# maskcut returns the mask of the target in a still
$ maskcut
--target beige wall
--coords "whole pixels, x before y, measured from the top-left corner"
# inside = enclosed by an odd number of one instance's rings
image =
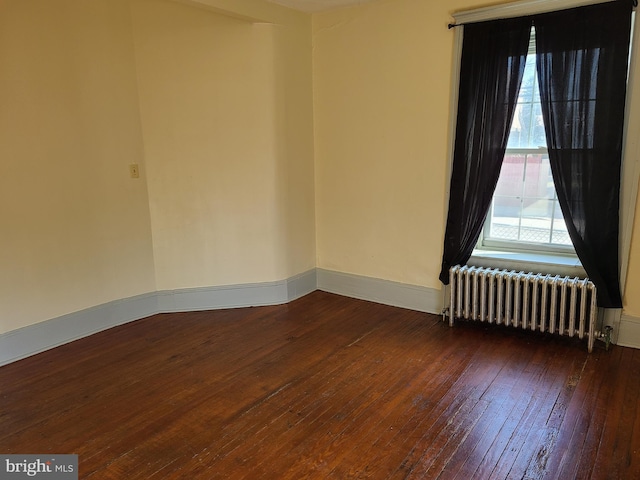
[[[484,1],[468,0],[426,2],[422,0],[380,0],[371,4],[314,15],[314,85],[316,152],[317,242],[318,267],[440,289],[439,275],[445,219],[449,128],[452,114],[450,106],[454,31],[446,28],[453,12],[487,6]],[[640,317],[640,296],[635,294],[640,284],[640,243],[635,234],[631,250],[627,285],[624,293],[625,313]],[[637,180],[638,142],[628,145],[626,174]],[[639,126],[640,96],[639,91],[632,103],[632,125]],[[624,188],[633,208],[636,186],[633,181]],[[634,221],[632,215],[623,217],[626,232]],[[636,220],[632,230],[640,231],[640,221]]]
[[[157,284],[159,290],[280,280],[315,267],[310,16],[301,15],[284,25],[257,24],[171,1],[147,0],[132,3],[133,23],[148,179]]]
[[[156,290],[281,280],[315,267],[315,240],[311,57],[311,17],[258,0],[197,0],[175,3],[162,0],[7,0],[0,3],[0,183],[2,231],[0,238],[0,334],[100,304]],[[130,179],[128,164],[139,163],[141,178]]]
[[[316,152],[318,239],[318,267],[440,289],[438,280],[445,215],[444,203],[447,163],[453,33],[446,28],[450,12],[459,7],[461,2],[427,2],[420,0],[378,1],[358,7],[314,15],[314,85]]]
[[[146,185],[144,181],[129,178],[128,164],[136,162],[143,164],[143,155],[128,1],[123,0],[3,0],[0,4],[0,185],[0,333],[109,301],[155,290]]]

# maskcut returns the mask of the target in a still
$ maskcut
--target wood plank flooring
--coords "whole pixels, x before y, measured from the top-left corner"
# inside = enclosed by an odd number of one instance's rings
[[[482,325],[460,324],[451,329],[440,317],[338,296],[318,291],[284,306],[159,315],[118,327],[0,368],[0,453],[78,453],[81,479],[359,479],[640,479],[640,350],[613,346],[608,352],[600,342],[589,355],[584,342]]]

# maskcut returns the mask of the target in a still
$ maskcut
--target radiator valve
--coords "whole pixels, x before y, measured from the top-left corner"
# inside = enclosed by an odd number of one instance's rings
[[[611,343],[613,327],[609,325],[605,326],[604,327],[604,331],[598,333],[596,338],[605,342],[605,347],[606,351],[608,351]]]
[[[611,341],[611,337],[613,329],[613,327],[609,325],[607,325],[606,327],[605,325],[605,330],[604,334],[606,347],[605,347],[607,351],[608,351]]]

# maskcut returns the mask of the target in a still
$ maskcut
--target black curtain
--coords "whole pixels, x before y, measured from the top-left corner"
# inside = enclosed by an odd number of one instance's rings
[[[589,277],[596,285],[598,302],[601,307],[622,308],[619,278],[619,205],[621,160],[623,141],[623,131],[632,6],[630,1],[618,1],[550,13],[535,17],[537,61],[537,67],[550,163],[559,201],[575,250]]]
[[[524,70],[530,35],[531,19],[516,18],[471,24],[464,26],[456,132],[448,214],[445,234],[443,258],[440,279],[444,284],[449,284],[449,267],[458,264],[464,264],[469,258],[478,239],[486,217],[499,176]]]

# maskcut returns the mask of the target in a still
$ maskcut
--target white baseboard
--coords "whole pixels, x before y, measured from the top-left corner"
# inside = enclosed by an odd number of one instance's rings
[[[317,290],[317,269],[316,268],[287,279],[287,302],[289,302],[302,297],[316,290]]]
[[[620,321],[619,330],[617,337],[617,345],[640,349],[640,318],[623,314]]]
[[[154,292],[124,299],[117,300],[0,334],[0,365],[4,365],[116,326],[156,314],[162,313],[283,304],[310,293],[316,289],[316,271],[314,269],[282,281],[230,286],[210,287]]]
[[[226,308],[235,308],[283,304],[310,293],[316,289],[316,270],[314,269],[281,281],[245,284],[160,291],[156,293],[158,302],[158,310],[165,313],[174,312],[212,310]]]
[[[163,291],[155,292],[118,300],[69,314],[5,333],[0,335],[0,365],[4,365],[112,327],[160,313],[284,304],[310,293],[317,289],[364,300],[440,315],[444,303],[441,290],[351,274],[320,269],[313,269],[283,281]],[[616,344],[627,347],[640,348],[640,318],[622,314]]]
[[[435,314],[440,314],[442,310],[443,299],[441,290],[368,277],[320,269],[317,269],[317,286],[320,290],[369,301]]]
[[[0,335],[0,365],[7,364],[113,327],[149,316],[157,313],[157,301],[155,293],[149,293],[111,302],[68,314],[4,333]]]

